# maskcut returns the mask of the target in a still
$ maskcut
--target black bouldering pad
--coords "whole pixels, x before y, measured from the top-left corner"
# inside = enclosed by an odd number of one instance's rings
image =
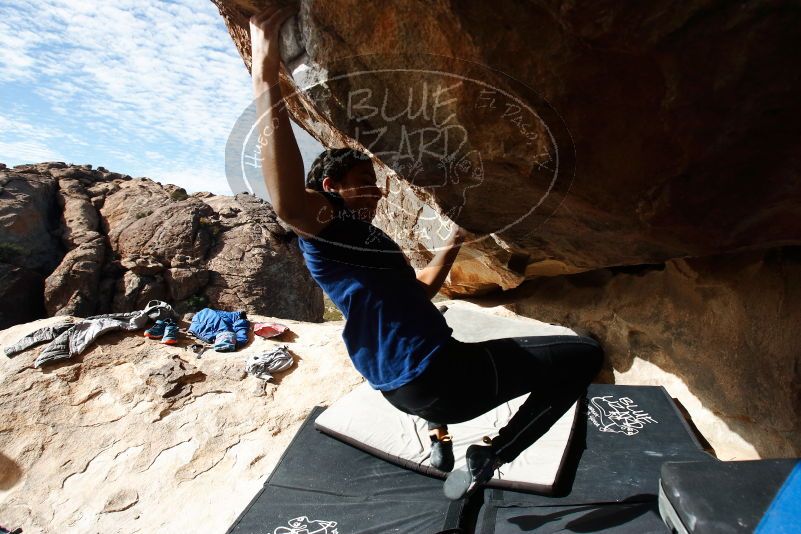
[[[318,407],[313,410],[274,469],[264,486],[228,531],[232,534],[258,533],[329,534],[405,533],[412,534],[448,532],[456,534],[470,531],[461,529],[465,505],[464,501],[451,502],[443,496],[441,480],[423,475],[387,462],[314,430],[314,419],[324,410]]]
[[[664,388],[659,387],[592,384],[589,389],[575,431],[559,485],[553,495],[541,495],[525,492],[491,489],[484,490],[484,503],[479,514],[476,532],[482,534],[502,534],[533,531],[542,532],[563,529],[578,532],[667,532],[657,512],[660,469],[665,461],[701,461],[713,458],[706,453]]]
[[[663,387],[592,385],[582,408],[556,494],[548,495],[493,489],[479,491],[466,501],[449,502],[442,493],[442,481],[390,463],[314,430],[313,421],[323,408],[316,408],[299,431],[265,485],[229,530],[230,534],[308,532],[318,534],[415,533],[450,533],[507,534],[522,532],[608,532],[633,533],[668,532],[658,513],[659,469],[665,461],[710,461]]]

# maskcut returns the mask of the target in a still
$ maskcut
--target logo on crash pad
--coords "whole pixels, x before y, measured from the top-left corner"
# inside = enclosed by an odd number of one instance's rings
[[[659,423],[647,412],[639,409],[635,401],[628,397],[616,398],[612,396],[600,396],[591,398],[588,405],[588,416],[591,423],[601,432],[619,433],[629,436],[636,435],[646,425]]]
[[[332,521],[312,520],[305,516],[301,516],[288,521],[288,527],[281,526],[276,528],[272,534],[339,534],[337,528],[337,522]]]

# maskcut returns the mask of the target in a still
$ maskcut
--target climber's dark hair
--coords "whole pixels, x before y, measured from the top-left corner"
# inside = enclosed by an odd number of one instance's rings
[[[329,176],[335,182],[340,182],[351,168],[359,163],[372,161],[366,153],[355,149],[347,148],[336,148],[323,151],[314,161],[306,177],[306,187],[318,191],[324,191],[322,181],[325,176]]]

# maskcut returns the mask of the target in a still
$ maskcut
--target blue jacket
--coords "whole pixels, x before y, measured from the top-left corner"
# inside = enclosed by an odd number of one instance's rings
[[[208,343],[213,343],[218,332],[230,331],[234,332],[236,337],[237,347],[240,347],[247,343],[248,339],[250,323],[246,317],[246,313],[242,311],[229,312],[205,308],[195,314],[192,320],[188,331],[196,337]]]

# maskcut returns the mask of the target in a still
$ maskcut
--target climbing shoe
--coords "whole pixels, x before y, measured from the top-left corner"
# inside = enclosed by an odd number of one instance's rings
[[[153,326],[152,326],[144,332],[144,337],[151,339],[158,339],[163,337],[166,324],[165,320],[157,320]]]
[[[466,452],[466,465],[450,473],[444,484],[444,492],[447,499],[455,500],[465,497],[490,480],[495,472],[503,463],[493,452],[491,446],[471,445]]]
[[[178,326],[174,322],[170,321],[166,322],[162,339],[161,343],[168,345],[176,345],[178,342]]]
[[[436,435],[431,435],[430,465],[436,469],[443,472],[449,472],[453,469],[454,465],[453,445],[451,435],[446,435],[441,439],[437,439]]]

